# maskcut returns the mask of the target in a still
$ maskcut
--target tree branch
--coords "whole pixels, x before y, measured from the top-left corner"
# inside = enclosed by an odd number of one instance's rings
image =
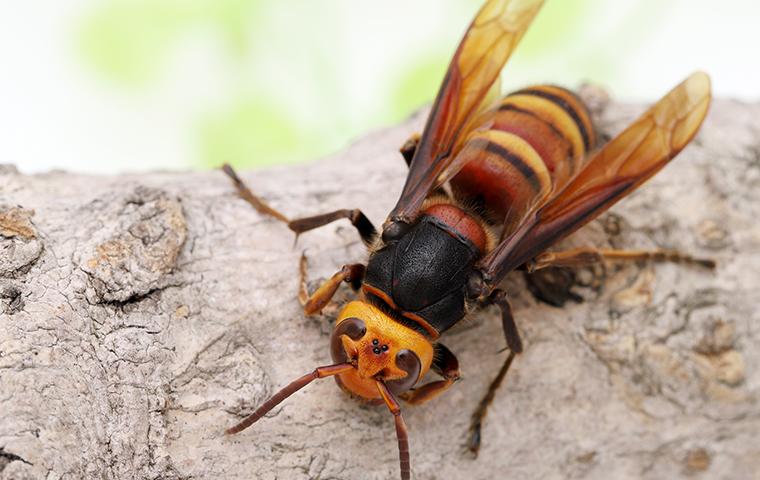
[[[398,467],[395,434],[384,407],[361,407],[329,382],[317,382],[288,399],[250,429],[230,438],[222,433],[290,380],[329,360],[328,346],[332,317],[304,318],[297,300],[299,256],[307,249],[312,287],[343,264],[364,260],[367,254],[352,226],[339,223],[302,235],[295,249],[287,226],[258,214],[237,196],[228,178],[218,171],[97,177],[59,172],[27,176],[6,165],[0,173],[0,379],[0,478],[262,478],[396,478]],[[717,271],[666,264],[609,265],[580,271],[575,292],[586,301],[560,309],[536,303],[517,273],[506,284],[526,345],[494,401],[483,429],[483,447],[476,462],[464,452],[470,415],[502,362],[503,339],[497,310],[481,312],[447,335],[446,344],[459,356],[463,378],[444,395],[423,406],[403,410],[411,439],[413,478],[675,478],[706,470],[709,478],[749,478],[760,469],[760,349],[760,320],[756,306],[760,272],[760,123],[760,106],[717,100],[701,135],[677,160],[636,193],[563,244],[567,247],[671,248],[718,260]],[[291,218],[345,208],[359,208],[380,225],[400,192],[406,167],[397,150],[424,119],[419,115],[402,126],[373,133],[334,156],[316,163],[242,174],[258,195]],[[638,106],[611,105],[601,116],[602,131],[612,135],[642,110]]]

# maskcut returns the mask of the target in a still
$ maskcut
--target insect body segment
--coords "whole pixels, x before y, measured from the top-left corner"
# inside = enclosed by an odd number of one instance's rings
[[[388,384],[391,391],[398,393],[408,390],[429,370],[433,359],[433,346],[422,334],[395,321],[380,309],[366,302],[356,301],[347,304],[339,315],[331,341],[331,351],[334,362],[353,362],[357,367],[336,377],[342,387],[351,393],[368,400],[380,398],[375,379],[380,378]]]
[[[456,205],[443,203],[434,205],[423,211],[423,214],[404,236],[397,240],[389,242],[374,252],[368,263],[363,289],[371,298],[384,303],[421,332],[434,339],[458,322],[466,313],[466,285],[475,263],[485,252],[487,235],[479,221]],[[434,270],[437,275],[429,275]]]
[[[451,230],[451,236],[464,238],[478,249],[479,252],[484,253],[493,247],[493,239],[490,238],[488,228],[471,213],[453,204],[442,202],[443,203],[433,205],[425,209],[424,213],[439,220]]]
[[[502,101],[481,115],[475,122],[476,128],[453,162],[464,165],[450,182],[458,197],[477,200],[498,223],[504,225],[506,231],[511,230],[531,208],[540,203],[552,192],[562,188],[581,167],[588,151],[595,143],[594,129],[587,109],[575,95],[563,88],[551,86],[536,86],[507,95]]]

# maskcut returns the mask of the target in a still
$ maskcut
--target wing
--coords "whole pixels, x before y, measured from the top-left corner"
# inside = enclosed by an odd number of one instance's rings
[[[509,271],[513,270],[596,217],[659,171],[686,146],[698,131],[706,115],[711,99],[710,79],[705,73],[696,72],[676,87],[626,129],[592,156],[578,174],[558,193],[527,217],[511,236],[506,238],[480,262],[479,267],[489,284],[497,285]]]
[[[414,218],[426,197],[440,182],[439,178],[451,163],[454,145],[478,110],[499,76],[501,70],[543,3],[543,0],[488,0],[477,14],[456,51],[439,91],[416,151],[399,201],[389,216],[389,220],[398,220],[408,223]]]

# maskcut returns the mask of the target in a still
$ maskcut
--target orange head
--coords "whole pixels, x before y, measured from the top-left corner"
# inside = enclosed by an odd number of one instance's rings
[[[331,340],[331,353],[335,363],[350,362],[356,367],[336,376],[340,385],[351,393],[366,399],[379,399],[381,396],[378,390],[376,380],[382,380],[392,393],[400,393],[413,387],[425,374],[429,369],[433,359],[433,346],[422,334],[397,322],[375,306],[362,301],[354,301],[347,304],[340,313]]]
[[[353,301],[345,306],[340,314],[331,338],[331,351],[335,364],[321,367],[293,381],[267,400],[240,423],[226,430],[228,434],[237,433],[249,427],[291,395],[315,380],[334,375],[341,386],[350,392],[366,399],[384,402],[393,414],[398,439],[402,474],[402,478],[408,478],[409,455],[407,430],[395,395],[410,389],[419,381],[430,368],[433,358],[433,347],[423,335],[399,323],[373,305],[362,301]]]

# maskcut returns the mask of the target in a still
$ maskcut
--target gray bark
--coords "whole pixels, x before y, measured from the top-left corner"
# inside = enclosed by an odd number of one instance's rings
[[[307,249],[311,288],[345,264],[367,258],[354,229],[342,222],[303,235],[294,249],[292,234],[278,221],[260,216],[237,196],[228,179],[218,171],[97,177],[60,172],[24,176],[8,165],[0,174],[0,479],[136,478],[385,479],[399,475],[394,425],[385,407],[364,407],[344,395],[331,381],[315,382],[240,435],[225,438],[221,433],[288,381],[330,361],[327,346],[334,308],[317,318],[305,318],[297,301],[298,257]],[[760,275],[760,106],[717,100],[699,137],[676,161],[637,192],[565,242],[563,246],[667,247],[717,259],[717,271],[667,264],[629,264],[582,270],[577,291],[586,301],[559,309],[535,302],[517,274],[506,282],[526,344],[488,414],[480,457],[474,461],[463,450],[470,415],[502,361],[503,338],[495,309],[479,313],[445,336],[444,341],[459,357],[465,378],[444,395],[424,406],[403,408],[411,437],[413,475],[415,479],[566,478],[760,478],[760,314],[756,308]],[[396,201],[406,170],[396,149],[424,120],[419,114],[404,125],[371,134],[338,154],[313,164],[246,173],[242,176],[270,203],[293,217],[358,206],[378,225]],[[642,110],[638,106],[612,105],[601,113],[601,130],[614,134]],[[339,302],[352,295],[341,290]]]

